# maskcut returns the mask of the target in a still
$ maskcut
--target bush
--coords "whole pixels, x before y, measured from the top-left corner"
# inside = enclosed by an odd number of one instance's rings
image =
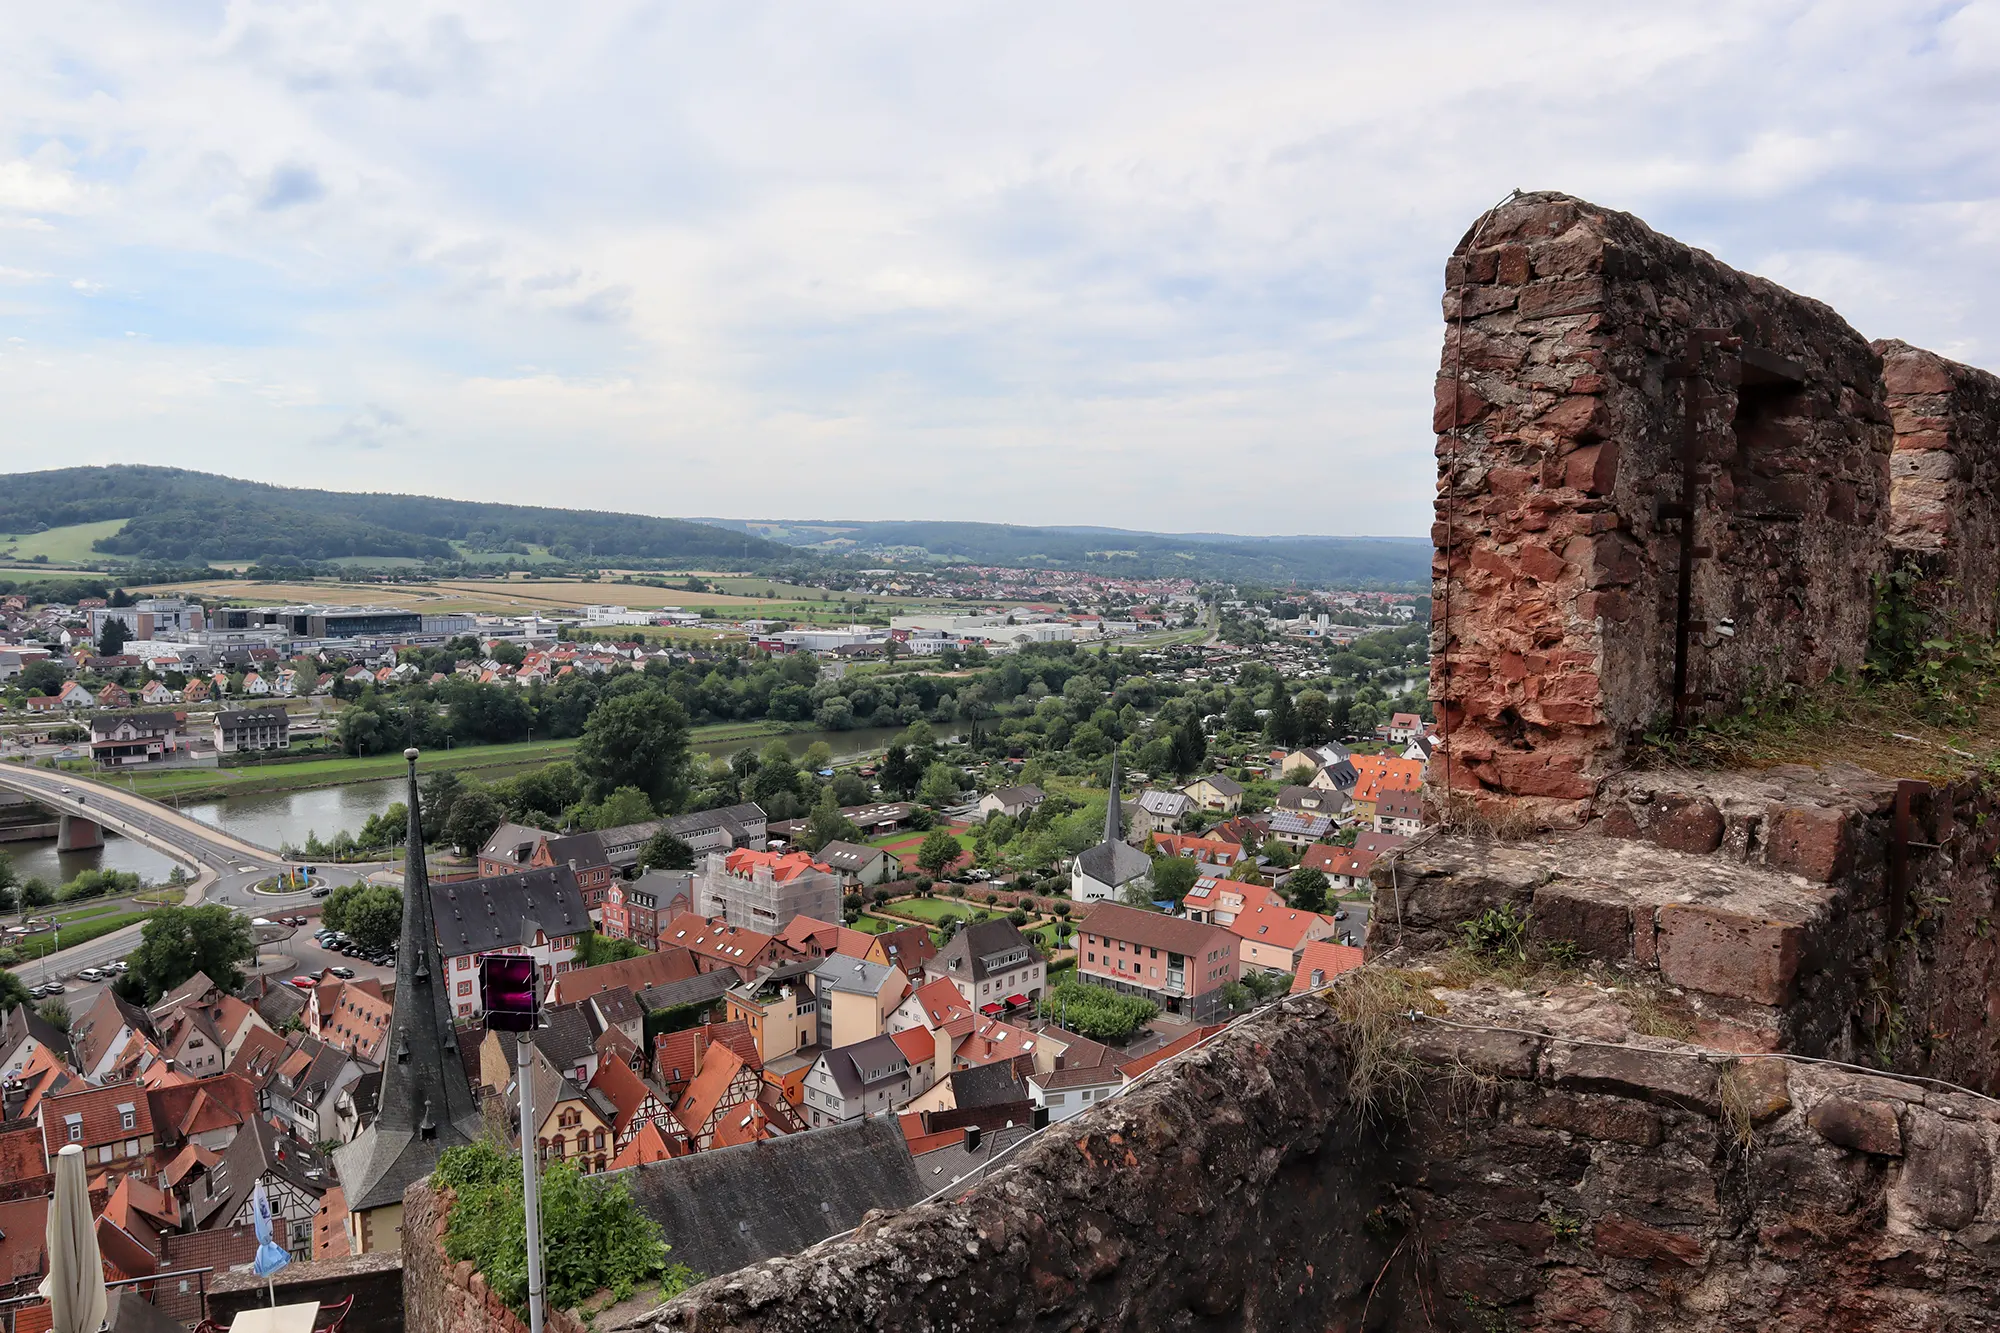
[[[541,1224],[547,1297],[553,1309],[572,1309],[606,1287],[618,1301],[628,1298],[639,1284],[659,1279],[663,1301],[700,1279],[684,1266],[666,1263],[668,1249],[659,1227],[639,1210],[625,1181],[585,1177],[565,1163],[550,1163],[542,1175]],[[527,1292],[525,1228],[520,1159],[481,1142],[448,1149],[439,1160],[437,1179],[457,1192],[445,1236],[445,1253],[454,1261],[471,1260],[495,1293],[517,1312],[525,1309]]]
[[[143,886],[140,876],[135,873],[96,869],[81,872],[61,887],[57,894],[58,900],[71,901],[113,895],[123,895],[136,892]]]

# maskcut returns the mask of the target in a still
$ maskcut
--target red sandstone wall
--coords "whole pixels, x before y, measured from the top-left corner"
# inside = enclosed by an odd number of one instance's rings
[[[1883,361],[1885,400],[1894,426],[1889,541],[1898,557],[1911,557],[1935,580],[1932,592],[1938,607],[1968,630],[1991,635],[2000,624],[2000,531],[2000,378],[1893,339],[1873,344]]]
[[[1577,821],[1633,734],[1671,715],[1682,527],[1663,507],[1681,502],[1689,388],[1694,400],[1695,508],[1689,682],[1694,711],[1861,663],[1868,625],[1870,576],[1883,567],[1890,431],[1873,350],[1830,309],[1656,233],[1635,218],[1552,193],[1514,200],[1460,245],[1447,266],[1447,335],[1435,414],[1440,464],[1432,693],[1449,720],[1452,787],[1529,799],[1550,816]],[[1744,348],[1779,355],[1804,372],[1798,387],[1764,387],[1742,369]]]
[[[428,1181],[412,1186],[405,1196],[403,1231],[403,1285],[404,1327],[408,1333],[528,1333],[528,1324],[495,1296],[469,1260],[454,1264],[444,1253],[443,1238],[453,1196],[449,1190],[434,1190]],[[568,1311],[547,1311],[544,1322],[546,1333],[585,1333],[584,1324]]]

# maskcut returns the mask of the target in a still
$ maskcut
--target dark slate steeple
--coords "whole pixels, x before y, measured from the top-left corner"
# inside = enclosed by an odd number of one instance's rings
[[[437,947],[433,900],[428,882],[417,777],[417,749],[405,751],[408,762],[408,824],[402,919],[391,1034],[386,1050],[378,1113],[369,1130],[340,1152],[337,1161],[350,1209],[357,1211],[399,1203],[407,1186],[430,1174],[444,1149],[470,1141],[480,1132],[480,1113],[466,1076],[453,1027],[448,982]]]
[[[1122,840],[1121,806],[1121,786],[1118,752],[1113,750],[1104,842],[1115,843]]]

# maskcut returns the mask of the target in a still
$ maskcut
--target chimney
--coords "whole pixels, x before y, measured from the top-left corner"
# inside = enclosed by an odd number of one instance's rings
[[[705,1027],[696,1031],[694,1038],[690,1080],[700,1075],[707,1038]]]

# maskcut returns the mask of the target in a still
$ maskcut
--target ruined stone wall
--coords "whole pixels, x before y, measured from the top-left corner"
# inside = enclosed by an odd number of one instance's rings
[[[1497,908],[1525,917],[1532,938],[1656,978],[1692,997],[1702,1042],[1719,1048],[1826,1056],[1930,1076],[2000,1095],[2000,882],[1992,867],[2000,846],[2000,806],[1991,792],[1911,782],[1899,785],[1847,765],[1818,770],[1790,767],[1754,773],[1635,773],[1608,781],[1598,803],[1605,814],[1584,830],[1506,842],[1469,834],[1437,835],[1378,868],[1368,944],[1371,954],[1439,951],[1458,941],[1463,924]]]
[[[408,1333],[528,1333],[528,1323],[503,1303],[469,1261],[451,1262],[445,1252],[443,1240],[453,1196],[449,1190],[434,1189],[427,1179],[412,1186],[405,1194],[402,1235],[401,1327]],[[547,1333],[585,1333],[583,1323],[570,1311],[547,1311],[544,1323]]]
[[[1654,232],[1637,219],[1560,195],[1538,193],[1505,204],[1461,244],[1447,266],[1447,336],[1437,394],[1440,472],[1434,572],[1450,616],[1434,636],[1432,694],[1448,718],[1453,786],[1531,799],[1553,816],[1579,816],[1633,733],[1672,716],[1683,527],[1692,522],[1687,688],[1693,711],[1860,663],[1867,636],[1870,577],[1881,568],[1891,433],[1878,391],[1879,358],[1834,311]]]
[[[1346,1098],[1348,1031],[1318,996],[1295,997],[1232,1030],[1134,1093],[1053,1128],[978,1183],[938,1202],[866,1220],[855,1235],[705,1282],[639,1323],[657,1333],[1099,1329],[1605,1330],[1609,1333],[1999,1329],[2000,1115],[1989,1105],[1896,1081],[1775,1061],[1727,1067],[1665,1042],[1648,1051],[1604,1047],[1630,1038],[1604,1017],[1605,999],[1586,986],[1524,1013],[1499,993],[1438,992],[1430,1007],[1478,1026],[1470,1033],[1430,1020],[1396,1027],[1433,1069],[1432,1090],[1409,1118],[1365,1119]],[[1581,1034],[1574,1039],[1494,1030],[1529,1023]]]
[[[1894,430],[1895,451],[1892,457],[1889,540],[1895,556],[1913,558],[1931,581],[1936,605],[1967,630],[1990,635],[2000,626],[2000,378],[1893,339],[1873,344],[1883,361],[1883,386]]]

